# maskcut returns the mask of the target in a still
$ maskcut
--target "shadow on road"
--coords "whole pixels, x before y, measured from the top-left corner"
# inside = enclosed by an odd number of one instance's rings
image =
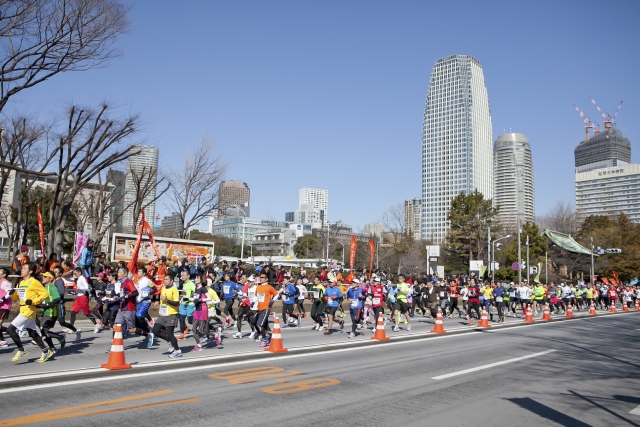
[[[536,414],[541,417],[548,419],[563,426],[570,427],[592,427],[591,425],[564,414],[536,401],[529,398],[508,398],[508,400],[524,409]]]

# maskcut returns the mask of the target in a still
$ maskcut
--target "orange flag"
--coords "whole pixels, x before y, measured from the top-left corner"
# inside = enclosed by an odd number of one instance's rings
[[[370,238],[368,242],[370,249],[370,262],[369,279],[371,278],[373,261],[374,257],[375,249],[375,245],[374,243]]]
[[[45,252],[45,241],[44,236],[43,221],[42,219],[40,206],[38,203],[37,208],[37,217],[38,221],[39,235],[41,243],[41,251],[42,253],[41,258],[43,266],[44,266],[46,261]]]
[[[135,274],[135,270],[138,264],[138,254],[140,249],[142,237],[144,229],[145,217],[144,210],[141,213],[141,218],[138,235],[136,241],[133,252],[132,257],[127,266],[127,269]]]
[[[352,235],[351,239],[350,250],[350,270],[353,271],[355,262],[357,246],[357,242],[355,236]]]

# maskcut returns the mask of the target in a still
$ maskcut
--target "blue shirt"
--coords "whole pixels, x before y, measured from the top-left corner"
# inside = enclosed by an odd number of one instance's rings
[[[493,292],[492,292],[495,297],[504,297],[506,294],[506,292],[504,288],[502,287],[497,287],[493,289]]]
[[[235,297],[236,295],[236,291],[241,291],[242,287],[237,285],[235,282],[231,281],[222,283],[223,299],[230,299]]]
[[[397,294],[398,290],[396,286],[393,286],[389,288],[388,292],[388,296],[389,300],[391,303],[395,303],[396,300],[395,295]]]
[[[347,297],[350,301],[351,299],[350,308],[357,308],[361,309],[362,307],[362,300],[361,298],[363,294],[363,290],[360,288],[349,288],[347,292]]]
[[[332,286],[334,287],[328,287],[325,292],[325,297],[328,297],[328,306],[331,307],[338,307],[339,303],[338,298],[343,297],[343,295],[341,291],[337,286]],[[330,298],[335,296],[335,299]]]
[[[289,283],[284,289],[283,293],[282,294],[287,299],[283,299],[283,303],[289,305],[293,304],[295,303],[295,299],[294,295],[296,294],[297,290],[297,289],[294,284]]]

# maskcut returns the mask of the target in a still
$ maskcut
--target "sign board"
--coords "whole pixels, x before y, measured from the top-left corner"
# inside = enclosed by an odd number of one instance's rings
[[[428,257],[439,257],[440,255],[440,246],[434,245],[427,245],[426,248]]]
[[[518,263],[516,262],[514,262],[511,267],[512,267],[512,269],[516,271],[519,270],[520,267]]]
[[[479,277],[483,266],[484,266],[484,264],[483,260],[470,260],[469,263],[469,269],[470,275],[474,276]]]
[[[437,262],[438,260],[438,258],[436,257],[430,257],[429,260],[431,262]]]
[[[444,268],[444,266],[440,266],[440,265],[436,267],[437,271],[437,275],[439,278],[443,278],[445,273]]]
[[[156,237],[155,240],[161,255],[166,256],[169,261],[181,261],[184,257],[191,261],[197,261],[198,257],[203,257],[207,255],[214,256],[214,242],[197,241],[193,240]],[[114,233],[112,238],[111,257],[111,261],[129,261],[132,257],[137,235],[118,233]],[[139,261],[144,262],[157,257],[147,236],[143,237],[138,255]]]

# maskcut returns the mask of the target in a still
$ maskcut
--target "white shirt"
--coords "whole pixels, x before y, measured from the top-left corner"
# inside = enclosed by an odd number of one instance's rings
[[[572,296],[574,292],[572,288],[566,285],[561,288],[562,292],[562,297],[564,298],[568,298]]]
[[[78,296],[87,295],[89,291],[89,286],[84,276],[81,276],[76,279],[76,288],[77,286],[76,295]]]
[[[517,289],[519,289],[520,299],[524,300],[528,300],[531,299],[532,293],[532,289],[528,287],[524,286],[521,287]]]
[[[300,284],[301,285],[297,285],[299,292],[298,300],[304,300],[306,295],[307,291],[306,287],[304,285]]]
[[[144,276],[142,278],[138,280],[135,284],[136,289],[140,290],[141,288],[148,287],[150,288],[155,286],[154,285],[153,283],[148,277]]]

